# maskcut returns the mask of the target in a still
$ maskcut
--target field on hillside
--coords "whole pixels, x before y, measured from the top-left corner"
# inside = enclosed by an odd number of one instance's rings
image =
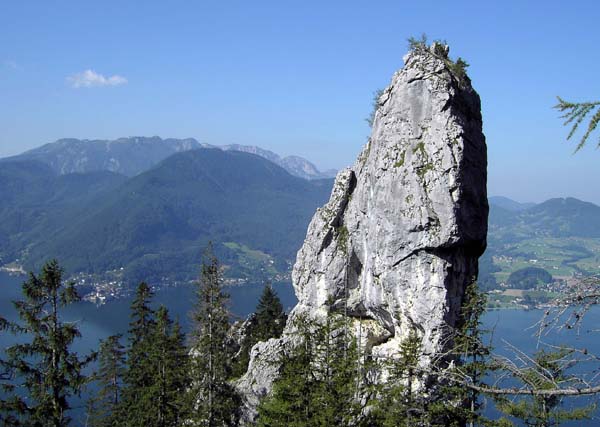
[[[511,272],[527,267],[537,267],[545,269],[555,278],[568,277],[578,274],[600,274],[600,238],[590,238],[568,237],[563,238],[537,237],[522,240],[516,243],[508,243],[502,244],[495,248],[495,253],[492,258],[495,265],[501,270],[493,273],[499,283],[505,282]]]

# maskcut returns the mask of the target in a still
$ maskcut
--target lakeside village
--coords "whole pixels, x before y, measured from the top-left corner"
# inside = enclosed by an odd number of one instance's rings
[[[111,270],[101,274],[78,273],[69,277],[68,280],[74,282],[83,301],[90,302],[98,306],[102,305],[110,301],[131,296],[134,288],[123,281],[124,268]],[[164,289],[171,287],[184,286],[193,283],[193,281],[183,282],[177,281],[164,277],[160,281],[149,284],[153,291]],[[22,266],[16,263],[11,263],[0,266],[0,271],[12,276],[22,277],[24,281],[28,273]],[[231,278],[225,277],[223,281],[225,286],[243,286],[252,282],[251,278]],[[278,273],[269,278],[271,283],[291,282],[291,271],[284,274]]]
[[[498,283],[498,289],[491,290],[487,292],[488,298],[488,309],[541,309],[553,307],[556,299],[571,292],[580,280],[584,277],[579,273],[573,273],[573,276],[554,277],[554,279],[551,283],[539,285],[534,289],[518,289],[509,287],[505,282]]]
[[[583,276],[579,273],[573,273],[572,276],[555,276],[551,283],[539,285],[534,289],[516,289],[503,282],[498,283],[498,288],[488,291],[488,309],[540,309],[552,307],[555,299],[568,293]],[[107,271],[101,275],[95,274],[79,273],[68,278],[75,283],[83,300],[99,306],[113,300],[127,297],[131,295],[131,287],[126,285],[123,279],[124,268]],[[24,276],[28,274],[22,266],[14,262],[0,266],[0,271],[13,276]],[[159,282],[151,284],[152,289],[156,290],[185,285],[188,285],[192,282],[179,282],[163,277]],[[224,278],[225,286],[242,286],[251,282],[250,278]],[[291,271],[284,274],[280,273],[270,279],[272,283],[291,282]]]

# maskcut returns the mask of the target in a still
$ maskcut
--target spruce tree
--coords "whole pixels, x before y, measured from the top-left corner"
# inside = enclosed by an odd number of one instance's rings
[[[143,398],[149,401],[150,405],[153,409],[154,421],[152,425],[159,427],[179,426],[186,418],[184,412],[184,400],[183,396],[189,384],[188,377],[187,351],[184,343],[185,339],[178,322],[174,322],[170,319],[166,308],[162,305],[156,313],[156,323],[151,338],[151,345],[148,364],[151,368],[151,383],[144,392]]]
[[[249,323],[244,336],[240,344],[240,348],[234,360],[232,373],[233,377],[238,377],[242,375],[246,372],[249,362],[251,349],[257,343],[261,341],[266,341],[271,338],[276,338],[280,337],[283,331],[287,317],[283,309],[283,306],[277,294],[273,289],[269,282],[264,288],[258,303],[256,310],[248,319]]]
[[[503,427],[511,424],[504,418],[493,420],[487,418],[482,414],[483,405],[481,393],[473,387],[467,387],[464,383],[478,387],[485,387],[484,378],[496,368],[490,359],[491,347],[485,343],[484,339],[488,332],[483,328],[481,318],[485,312],[487,303],[486,295],[479,290],[478,282],[471,280],[466,287],[459,317],[451,338],[453,346],[442,359],[437,361],[438,365],[432,378],[437,382],[430,389],[431,396],[428,400],[427,412],[433,426],[455,426],[459,427],[492,426]]]
[[[152,335],[155,324],[155,314],[149,304],[153,295],[151,288],[143,282],[138,285],[134,300],[131,306],[131,319],[129,331],[127,354],[127,364],[124,377],[123,397],[117,411],[117,417],[123,426],[153,425],[154,417],[152,401],[143,397],[153,382],[153,374],[149,356],[152,349]]]
[[[390,373],[385,382],[380,386],[378,398],[370,416],[373,424],[379,425],[383,427],[403,426],[407,427],[423,425],[427,422],[426,403],[422,396],[416,393],[416,382],[424,376],[418,369],[418,365],[421,354],[421,338],[415,330],[411,329],[407,337],[402,341],[400,345],[398,358],[386,361],[382,366]]]
[[[95,427],[107,427],[120,425],[117,416],[117,409],[121,401],[122,395],[123,379],[126,361],[125,356],[125,347],[120,343],[121,335],[113,335],[101,341],[98,356],[98,372],[93,376],[98,385],[98,390],[95,396],[91,396],[89,404],[90,409],[90,426]]]
[[[71,408],[70,397],[79,394],[87,379],[82,372],[84,367],[94,359],[95,353],[81,359],[71,348],[73,341],[81,335],[75,323],[65,322],[62,318],[62,310],[65,306],[80,300],[73,283],[63,284],[63,270],[55,259],[44,264],[39,275],[32,273],[22,287],[24,299],[13,303],[22,322],[9,325],[11,330],[24,336],[25,342],[12,345],[6,349],[6,360],[2,362],[5,368],[16,376],[17,382],[5,385],[5,390],[11,395],[0,407],[6,425],[51,426],[56,427],[69,425],[72,419],[68,414]],[[27,398],[16,391],[23,387],[27,392]]]
[[[299,316],[294,319],[295,336],[296,344],[292,349],[285,349],[279,361],[281,365],[279,376],[274,383],[271,393],[260,402],[258,409],[258,427],[275,427],[283,425],[293,427],[316,426],[315,419],[319,407],[315,404],[318,391],[318,384],[313,371],[314,355],[314,348],[312,344],[312,329],[306,317]]]
[[[223,291],[223,279],[220,265],[212,250],[213,246],[209,245],[204,255],[198,286],[197,295],[198,299],[192,317],[194,324],[191,358],[191,385],[188,392],[188,403],[194,425],[211,427],[236,425],[238,421],[240,400],[238,395],[228,381],[231,374],[231,355],[226,343],[229,326],[229,315],[226,305],[229,296]]]
[[[305,316],[299,316],[294,319],[295,337],[295,346],[282,355],[280,376],[274,384],[271,394],[262,400],[258,409],[258,427],[291,426],[309,426],[360,425],[362,408],[359,401],[365,382],[360,380],[362,373],[359,367],[358,342],[345,331],[348,318],[331,313],[322,324],[310,320]]]
[[[359,344],[349,329],[350,318],[330,312],[322,326],[315,329],[312,338],[315,348],[313,364],[313,369],[318,380],[315,406],[319,408],[316,415],[317,425],[356,425],[360,419],[362,407],[360,403],[366,383],[366,378],[362,378],[365,371],[361,367]]]
[[[487,332],[482,327],[481,318],[486,311],[487,297],[480,291],[476,281],[472,279],[466,287],[459,317],[453,336],[453,347],[450,354],[454,364],[450,371],[460,370],[462,377],[466,376],[470,384],[483,385],[484,378],[490,371],[492,367],[488,360],[491,350],[489,346],[484,343],[484,337]],[[470,427],[490,424],[490,420],[485,419],[481,413],[482,405],[480,393],[472,388],[466,388],[460,383],[442,379],[437,392],[446,396],[445,402],[439,401],[432,405],[432,412],[437,411],[438,417],[447,421],[449,420],[458,425],[465,424]]]
[[[276,292],[273,290],[272,286],[269,282],[264,288],[256,308],[255,317],[256,326],[253,332],[254,338],[257,342],[280,337],[285,326],[285,322],[287,317],[284,311],[283,306]]]

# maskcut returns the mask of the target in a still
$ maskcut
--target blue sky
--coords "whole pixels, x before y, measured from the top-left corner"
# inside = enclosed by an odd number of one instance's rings
[[[322,168],[339,168],[352,163],[366,140],[369,130],[364,118],[368,116],[373,91],[387,85],[394,71],[401,67],[408,37],[427,33],[430,39],[447,39],[452,55],[464,57],[471,65],[468,73],[481,97],[489,154],[489,193],[537,203],[548,198],[570,195],[600,204],[600,152],[596,150],[597,134],[579,154],[572,155],[575,142],[565,143],[566,131],[553,107],[556,94],[572,100],[600,99],[599,64],[600,31],[598,24],[600,1],[451,1],[243,1],[162,1],[135,2],[27,1],[3,2],[0,8],[0,156],[12,155],[63,137],[111,139],[126,136],[194,137],[201,141],[216,144],[234,143],[256,145],[284,154],[302,154]]]

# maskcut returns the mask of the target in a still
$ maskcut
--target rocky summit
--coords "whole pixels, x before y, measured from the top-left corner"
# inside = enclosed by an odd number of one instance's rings
[[[460,63],[449,59],[447,46],[435,43],[431,47],[416,46],[404,58],[405,66],[393,76],[391,83],[378,99],[370,138],[354,165],[338,173],[329,202],[317,211],[310,224],[304,244],[298,254],[293,273],[293,283],[299,302],[292,312],[282,338],[259,343],[253,348],[248,372],[236,384],[245,397],[247,416],[252,419],[259,397],[268,392],[278,372],[278,355],[287,345],[293,345],[293,318],[306,315],[318,321],[333,309],[351,316],[364,348],[375,357],[394,357],[411,329],[417,331],[424,343],[420,365],[427,366],[433,355],[443,350],[447,333],[455,324],[460,310],[465,288],[478,275],[478,259],[486,247],[488,208],[486,189],[486,145],[483,133],[479,98]]]

